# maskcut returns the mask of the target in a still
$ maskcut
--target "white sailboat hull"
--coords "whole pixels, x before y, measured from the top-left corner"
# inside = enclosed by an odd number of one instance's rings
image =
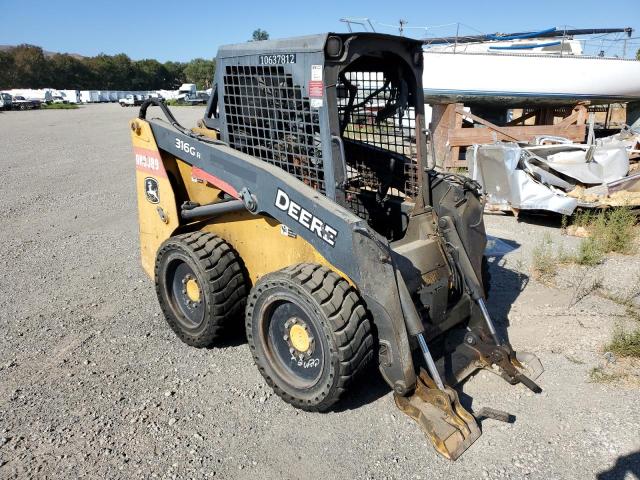
[[[513,106],[520,104],[564,104],[587,100],[593,103],[605,103],[619,101],[640,101],[640,61],[619,59],[581,56],[560,56],[528,54],[431,52],[424,51],[423,87],[426,103],[445,103],[452,102],[506,104]]]

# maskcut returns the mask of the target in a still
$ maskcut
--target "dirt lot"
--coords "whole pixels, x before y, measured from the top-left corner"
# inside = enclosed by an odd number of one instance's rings
[[[370,375],[336,411],[320,415],[296,411],[272,394],[255,368],[244,339],[234,338],[212,350],[197,350],[180,343],[163,321],[151,283],[139,267],[133,160],[126,121],[138,112],[115,105],[95,105],[73,110],[0,113],[0,223],[0,331],[0,478],[358,478],[387,479],[470,478],[601,479],[640,478],[640,390],[633,374],[610,382],[593,382],[590,374],[595,367],[633,371],[634,366],[601,351],[616,324],[629,322],[624,307],[589,290],[590,278],[602,278],[603,290],[619,291],[630,286],[640,271],[640,257],[613,256],[597,269],[567,268],[560,273],[557,288],[547,287],[528,277],[532,248],[547,231],[555,243],[574,249],[577,239],[560,235],[560,228],[498,216],[487,216],[488,232],[508,243],[492,265],[494,284],[489,306],[516,348],[536,352],[547,370],[540,379],[544,394],[534,395],[520,385],[512,387],[490,373],[479,374],[464,385],[464,401],[474,410],[488,405],[516,415],[514,425],[484,420],[482,437],[455,464],[436,456],[418,428],[395,408],[391,394],[376,374]],[[202,110],[188,107],[174,109],[185,125],[193,125]]]

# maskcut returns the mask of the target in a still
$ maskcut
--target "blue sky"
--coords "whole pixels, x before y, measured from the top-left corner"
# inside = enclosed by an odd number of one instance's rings
[[[534,2],[496,0],[492,1],[468,0],[449,1],[359,0],[274,1],[238,0],[192,2],[115,0],[107,2],[71,0],[50,1],[0,0],[0,44],[32,43],[52,51],[79,53],[83,55],[126,53],[133,59],[150,58],[185,61],[195,57],[214,57],[219,45],[248,40],[256,27],[267,30],[273,38],[329,31],[346,31],[346,26],[337,20],[341,17],[368,17],[377,22],[377,30],[390,34],[394,31],[378,24],[395,24],[401,18],[408,20],[408,27],[434,26],[462,22],[461,33],[471,34],[475,30],[487,33],[545,29],[553,26],[592,27],[617,27],[630,26],[637,29],[629,49],[634,51],[640,48],[640,0],[538,0]],[[455,25],[431,30],[435,36],[455,33]],[[423,36],[423,31],[409,28],[406,32],[411,36]]]

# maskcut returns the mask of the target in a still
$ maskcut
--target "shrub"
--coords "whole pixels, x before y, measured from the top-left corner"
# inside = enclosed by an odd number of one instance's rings
[[[557,274],[558,268],[558,259],[555,254],[553,248],[553,243],[549,234],[545,234],[545,235],[541,242],[533,249],[532,268],[532,273],[534,277],[541,281],[546,282],[550,281]]]
[[[593,223],[593,236],[600,245],[603,252],[632,253],[635,236],[636,235],[635,226],[637,219],[636,215],[628,208],[624,207],[619,207],[600,213]]]
[[[601,263],[606,253],[613,252],[628,254],[633,252],[635,239],[637,234],[635,225],[637,221],[636,215],[628,207],[620,207],[595,214],[588,211],[579,212],[574,218],[572,224],[587,229],[592,236],[583,239],[578,247],[578,251],[574,259],[577,264],[592,266]]]
[[[606,350],[610,351],[621,357],[631,357],[640,358],[640,329],[637,329],[631,332],[627,332],[621,328],[617,328],[614,332],[612,340],[610,344],[606,346]]]
[[[594,266],[599,264],[602,262],[604,255],[596,239],[590,237],[582,240],[578,247],[578,251],[574,258],[575,262],[581,265]]]

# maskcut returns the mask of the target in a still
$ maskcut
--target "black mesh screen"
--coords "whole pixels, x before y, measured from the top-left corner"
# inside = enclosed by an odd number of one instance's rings
[[[348,71],[341,75],[338,87],[339,104],[338,109],[345,143],[360,144],[367,145],[368,149],[362,149],[354,145],[345,148],[352,153],[347,152],[347,183],[353,192],[368,190],[400,197],[415,197],[419,191],[418,174],[418,162],[415,135],[415,108],[408,102],[409,86],[398,77],[396,81],[383,71]]]
[[[229,141],[231,147],[275,165],[296,177],[314,189],[325,192],[319,121],[318,112],[310,110],[309,99],[304,97],[300,86],[294,84],[292,75],[286,72],[284,66],[227,66],[224,75],[224,102]]]

